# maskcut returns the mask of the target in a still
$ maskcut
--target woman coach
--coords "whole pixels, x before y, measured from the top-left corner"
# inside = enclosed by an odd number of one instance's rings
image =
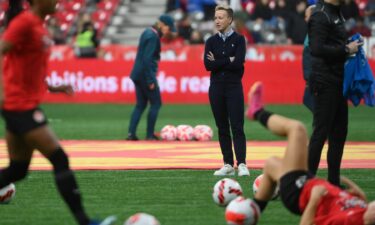
[[[234,31],[231,26],[233,19],[233,10],[226,6],[217,6],[215,10],[215,16],[214,20],[218,33],[207,40],[205,46],[204,63],[207,71],[211,72],[209,95],[210,104],[215,120],[219,135],[219,140],[224,162],[224,166],[220,169],[213,174],[217,176],[235,175],[232,145],[232,139],[230,129],[231,127],[232,132],[234,148],[237,161],[239,176],[248,176],[249,172],[246,165],[246,139],[243,128],[244,124],[244,95],[241,81],[244,73],[244,62],[246,50],[245,38]]]

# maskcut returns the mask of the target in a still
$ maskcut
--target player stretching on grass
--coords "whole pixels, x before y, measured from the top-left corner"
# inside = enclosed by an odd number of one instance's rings
[[[266,207],[267,203],[272,197],[276,185],[279,184],[281,200],[287,209],[296,214],[302,215],[300,225],[368,225],[375,224],[375,201],[368,204],[364,193],[356,184],[346,178],[342,177],[340,181],[349,188],[345,191],[331,184],[325,180],[316,178],[312,175],[308,173],[307,158],[307,135],[305,127],[301,122],[270,113],[263,108],[262,99],[262,84],[258,82],[254,84],[249,93],[249,107],[246,113],[247,118],[257,120],[274,134],[281,136],[286,136],[288,141],[285,153],[284,158],[273,157],[267,160],[263,170],[264,178],[263,178],[258,191],[255,195],[254,199],[262,210]]]
[[[80,193],[73,173],[69,166],[68,158],[59,143],[57,138],[47,124],[47,120],[42,110],[38,107],[46,90],[53,92],[63,92],[70,95],[74,92],[70,85],[64,85],[57,87],[48,86],[45,82],[49,52],[52,42],[44,25],[44,18],[55,11],[56,0],[29,0],[31,11],[22,11],[22,0],[9,0],[10,7],[7,16],[8,25],[0,43],[0,54],[1,70],[4,86],[0,83],[0,100],[3,104],[2,113],[6,126],[6,132],[5,136],[10,160],[9,166],[0,172],[0,189],[5,187],[12,182],[18,181],[26,177],[34,149],[38,149],[53,165],[55,179],[58,190],[73,214],[79,225],[108,225],[114,222],[115,217],[109,217],[101,222],[96,222],[89,219],[82,205]]]

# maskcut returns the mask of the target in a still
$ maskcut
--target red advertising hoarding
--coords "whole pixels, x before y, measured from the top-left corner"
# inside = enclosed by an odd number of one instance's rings
[[[69,97],[58,94],[47,94],[45,98],[45,102],[65,102],[88,103],[131,103],[135,101],[134,86],[129,76],[133,63],[131,62],[118,61],[108,62],[101,60],[73,60],[61,62],[51,62],[49,75],[47,81],[54,86],[63,83],[71,83],[77,91],[73,97]],[[246,62],[245,67],[245,73],[243,79],[244,91],[247,91],[253,82],[259,80],[264,82],[266,90],[265,97],[265,101],[269,103],[300,103],[302,96],[304,85],[300,61],[288,62],[280,62],[272,61],[267,63],[259,62]],[[208,103],[209,73],[205,69],[202,61],[198,60],[192,60],[185,62],[164,62],[160,63],[158,75],[158,79],[164,103]]]
[[[71,48],[66,46],[57,46],[53,48],[50,60],[50,70],[48,76],[48,82],[55,85],[63,82],[72,84],[76,90],[76,94],[72,97],[47,93],[45,102],[99,103],[133,103],[135,99],[134,86],[129,77],[136,53],[136,46],[109,46],[103,47],[104,53],[103,59],[94,59],[90,60],[76,59]],[[265,88],[265,103],[296,104],[301,103],[305,84],[302,74],[302,46],[248,46],[247,51],[243,83],[245,94],[249,89],[251,84],[258,80],[263,81]],[[163,103],[208,103],[209,74],[204,67],[203,62],[204,46],[185,46],[178,48],[164,48],[161,54],[162,58],[159,68],[158,77],[160,87],[162,94]],[[375,69],[375,61],[371,59],[370,63]]]

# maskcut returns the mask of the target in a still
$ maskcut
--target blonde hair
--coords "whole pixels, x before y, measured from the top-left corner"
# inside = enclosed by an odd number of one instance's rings
[[[228,17],[232,19],[233,21],[234,16],[234,12],[232,8],[231,8],[227,5],[218,5],[217,7],[216,5],[215,12],[221,10],[226,11],[228,15]]]

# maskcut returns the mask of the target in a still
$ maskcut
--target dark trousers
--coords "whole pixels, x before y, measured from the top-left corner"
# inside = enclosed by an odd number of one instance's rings
[[[141,117],[146,107],[148,102],[150,102],[150,108],[148,113],[147,122],[147,132],[146,137],[151,137],[154,135],[154,131],[157,118],[159,110],[161,107],[161,99],[160,90],[158,86],[153,90],[150,90],[147,83],[142,81],[134,81],[136,93],[136,105],[132,113],[129,128],[129,134],[136,135],[136,130]]]
[[[311,173],[316,174],[320,161],[322,149],[326,140],[328,139],[328,151],[327,155],[328,171],[328,181],[336,185],[340,185],[340,169],[344,146],[346,140],[348,123],[348,108],[347,101],[343,96],[342,89],[322,88],[313,88],[314,100],[313,123],[313,132],[310,140],[309,149],[308,166]]]
[[[211,107],[218,130],[219,140],[224,162],[226,164],[234,165],[232,146],[232,140],[230,130],[231,127],[233,139],[234,149],[238,165],[241,163],[246,163],[246,139],[243,128],[244,124],[244,98],[242,84],[240,83],[211,83],[209,90],[209,98]]]

